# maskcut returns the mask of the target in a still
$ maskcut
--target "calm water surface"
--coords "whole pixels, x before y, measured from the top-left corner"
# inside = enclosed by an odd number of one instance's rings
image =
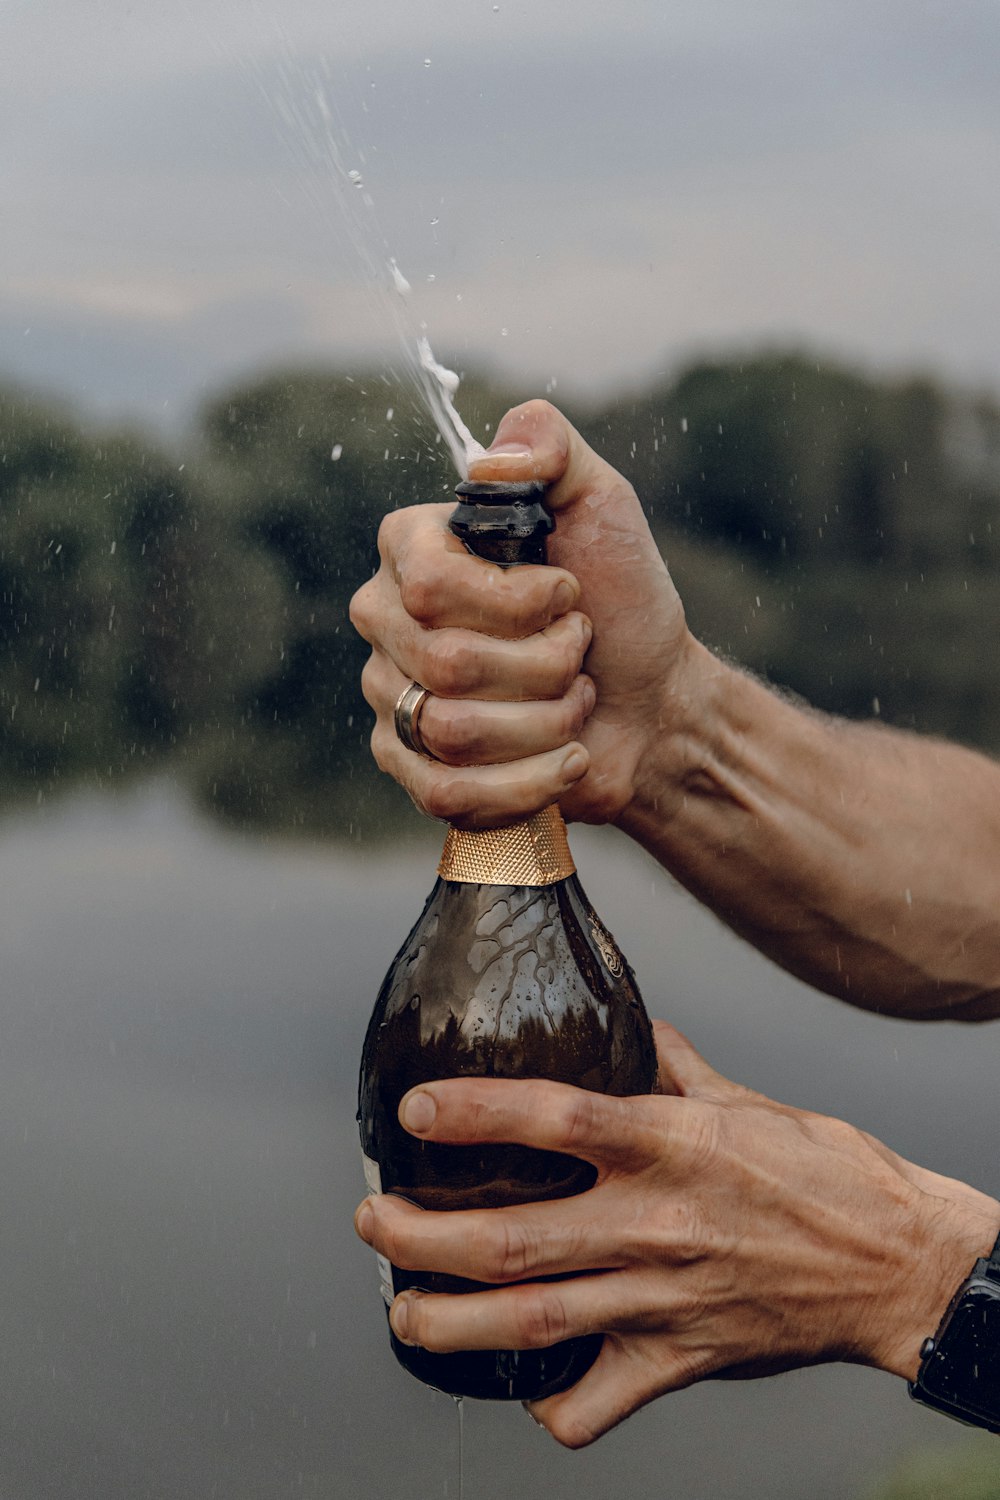
[[[198,821],[178,793],[161,786],[121,800],[81,800],[5,823],[1,834],[3,1003],[0,1019],[0,1419],[0,1500],[208,1500],[321,1496],[333,1500],[454,1500],[458,1492],[458,1422],[453,1404],[398,1371],[388,1351],[374,1265],[349,1225],[362,1189],[354,1120],[356,1059],[378,982],[433,878],[434,846],[392,857],[229,837]],[[737,943],[623,840],[580,830],[573,839],[585,886],[637,969],[651,1012],[673,1018],[723,1072],[789,1101],[847,1116],[926,1164],[999,1192],[994,1110],[1000,1030],[907,1026],[860,1015],[806,990]],[[709,1385],[663,1400],[587,1452],[566,1454],[515,1409],[469,1405],[466,1414],[465,1500],[664,1496],[677,1500],[847,1500],[913,1445],[953,1441],[960,1431],[911,1407],[900,1384],[868,1371],[828,1368],[752,1383]]]

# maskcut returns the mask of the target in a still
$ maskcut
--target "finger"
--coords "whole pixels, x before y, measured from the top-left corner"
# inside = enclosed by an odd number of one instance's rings
[[[618,1098],[543,1079],[517,1080],[473,1078],[448,1080],[421,1085],[405,1095],[399,1106],[399,1118],[405,1129],[421,1139],[462,1144],[517,1143],[562,1153],[588,1161],[598,1167],[640,1166],[658,1158],[663,1139],[649,1115],[649,1101],[644,1098]]]
[[[445,698],[520,701],[562,698],[579,674],[592,637],[592,627],[585,616],[574,610],[525,640],[506,640],[461,629],[426,630],[404,615],[387,618],[379,645],[405,676],[419,682],[431,692]]]
[[[509,411],[499,423],[491,448],[469,463],[470,477],[478,481],[519,481],[537,479],[548,485],[547,506],[557,512],[573,505],[586,495],[634,500],[634,492],[626,480],[593,450],[560,412],[546,400],[532,400]]]
[[[581,1380],[564,1392],[524,1406],[532,1418],[565,1447],[579,1449],[593,1442],[657,1396],[690,1385],[698,1376],[689,1359],[672,1351],[659,1339],[625,1338],[605,1337],[598,1359]]]
[[[542,1350],[570,1338],[602,1331],[605,1325],[613,1324],[620,1309],[620,1278],[613,1273],[551,1282],[535,1282],[489,1291],[448,1295],[411,1291],[403,1292],[393,1303],[389,1318],[394,1332],[403,1341],[439,1353],[478,1349]]]
[[[561,748],[500,764],[457,768],[427,759],[404,748],[393,728],[380,719],[372,733],[371,748],[378,766],[402,784],[421,813],[465,829],[483,829],[503,826],[530,816],[557,801],[589,770],[590,757],[582,745],[574,740]]]
[[[555,1201],[496,1209],[436,1211],[422,1209],[389,1193],[371,1201],[363,1224],[355,1219],[362,1238],[403,1271],[432,1271],[501,1286],[539,1277],[621,1268],[629,1256],[622,1246],[621,1224],[603,1222],[592,1198],[586,1193]]]
[[[419,734],[431,757],[450,766],[499,764],[560,748],[579,737],[596,701],[596,692],[590,678],[580,674],[562,699],[519,703],[497,703],[472,699],[450,700],[431,694],[424,702],[419,715]],[[381,651],[373,652],[362,674],[362,690],[367,701],[388,724],[397,700],[409,681]]]
[[[515,639],[534,634],[573,608],[579,601],[580,587],[573,575],[562,568],[530,565],[507,570],[471,555],[447,525],[454,506],[422,505],[391,513],[383,519],[379,533],[379,547],[383,562],[398,591],[403,609],[418,623],[430,629],[457,627]]]

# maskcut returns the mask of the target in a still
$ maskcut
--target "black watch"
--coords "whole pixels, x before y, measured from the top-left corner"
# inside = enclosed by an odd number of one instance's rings
[[[955,1294],[934,1337],[926,1339],[921,1350],[921,1364],[916,1381],[908,1386],[912,1398],[957,1420],[1000,1434],[1000,1237],[988,1258],[977,1260],[970,1274]]]

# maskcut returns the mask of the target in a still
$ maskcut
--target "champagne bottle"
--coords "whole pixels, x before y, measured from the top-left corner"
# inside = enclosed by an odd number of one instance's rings
[[[575,873],[562,817],[555,805],[528,820],[490,831],[448,830],[436,884],[419,919],[388,970],[368,1030],[361,1063],[359,1113],[365,1172],[370,1192],[394,1192],[427,1209],[492,1208],[569,1196],[590,1188],[597,1175],[592,1165],[562,1154],[514,1145],[457,1146],[419,1141],[400,1127],[397,1112],[401,1097],[417,1084],[448,1077],[547,1078],[618,1096],[647,1093],[655,1084],[656,1062],[651,1028],[632,972],[586,897]],[[527,1400],[548,1396],[578,1381],[598,1355],[601,1335],[574,1338],[542,1351],[491,1350],[440,1354],[401,1344],[389,1328],[392,1347],[401,1365],[427,1384],[456,1396]],[[457,488],[460,502],[450,524],[471,552],[503,566],[545,561],[546,537],[555,524],[542,503],[543,485],[463,483]],[[436,1292],[467,1292],[481,1284],[437,1273],[403,1271],[378,1257],[385,1304],[407,1287]]]

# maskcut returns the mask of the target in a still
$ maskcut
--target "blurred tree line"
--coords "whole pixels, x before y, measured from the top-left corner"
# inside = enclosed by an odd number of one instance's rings
[[[5,801],[36,800],[83,780],[97,785],[169,766],[188,780],[204,805],[235,823],[361,836],[391,816],[399,827],[400,801],[374,769],[367,750],[371,718],[357,685],[367,649],[354,635],[346,615],[352,592],[374,570],[377,521],[389,508],[446,497],[454,482],[446,455],[413,402],[386,376],[290,372],[260,379],[209,401],[182,457],[138,432],[95,433],[67,413],[10,389],[0,391],[0,787]],[[1000,625],[1000,407],[988,399],[951,394],[930,380],[880,381],[793,355],[696,364],[676,378],[598,410],[566,409],[590,442],[634,481],[680,588],[694,630],[709,644],[826,709],[941,733],[990,750],[1000,750],[1000,694],[993,661]],[[522,396],[481,378],[462,387],[463,415],[481,436]]]

